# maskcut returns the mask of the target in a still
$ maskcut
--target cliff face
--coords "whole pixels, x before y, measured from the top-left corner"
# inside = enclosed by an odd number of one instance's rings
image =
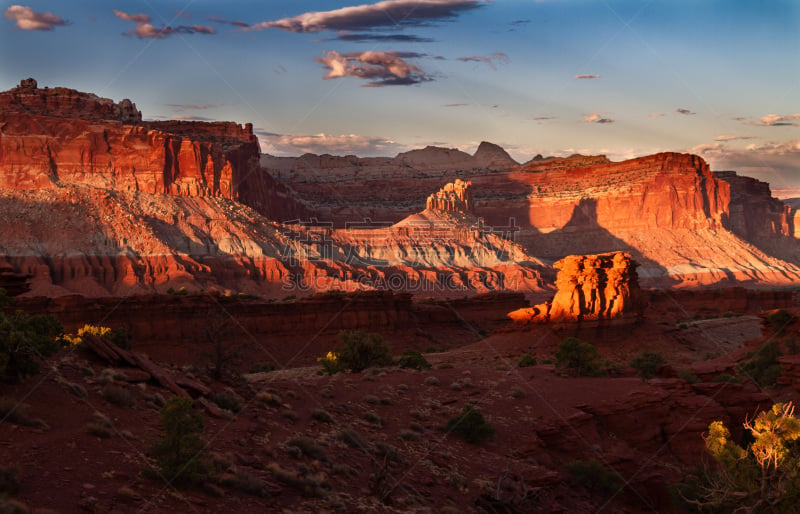
[[[472,184],[470,181],[463,181],[457,178],[455,182],[447,184],[437,192],[428,197],[426,203],[426,209],[459,212],[471,212],[473,209],[473,201],[471,188]]]
[[[716,179],[705,162],[699,157],[687,154],[662,153],[640,158],[619,162],[544,171],[538,173],[522,172],[513,173],[511,179],[530,187],[526,200],[528,207],[528,221],[533,228],[546,232],[566,227],[573,228],[592,226],[601,226],[608,230],[638,228],[651,230],[659,228],[695,228],[699,226],[719,226],[726,217],[730,195],[728,185]],[[479,205],[476,209],[479,215],[481,210]]]
[[[636,271],[637,263],[632,260],[630,254],[621,252],[596,255],[571,255],[555,263],[554,267],[559,270],[556,281],[556,293],[552,301],[527,309],[521,309],[508,314],[516,322],[572,322],[592,320],[603,321],[627,318],[635,319],[643,312],[644,305]]]
[[[796,209],[773,197],[768,183],[750,177],[740,176],[732,171],[714,172],[715,177],[729,185],[730,191],[730,197],[729,218],[726,226],[737,235],[749,241],[762,242],[784,237],[795,238],[798,227],[795,226]]]
[[[248,203],[266,215],[279,220],[295,218],[305,213],[301,205],[292,199],[289,191],[260,170],[258,162],[260,149],[251,125],[243,127],[231,122],[208,123],[167,121],[161,122],[141,122],[141,115],[130,101],[115,102],[65,88],[41,89],[28,85],[0,94],[0,188],[26,190],[52,187],[68,184],[82,184],[116,190],[188,196],[218,196]]]

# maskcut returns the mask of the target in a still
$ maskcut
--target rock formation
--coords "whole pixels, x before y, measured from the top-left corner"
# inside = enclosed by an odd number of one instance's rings
[[[260,149],[251,124],[244,127],[230,122],[207,123],[179,121],[141,122],[141,114],[130,100],[115,103],[111,100],[65,88],[37,88],[35,80],[29,79],[16,88],[0,94],[0,188],[25,190],[52,187],[69,184],[81,184],[116,190],[189,196],[217,196],[245,202],[268,216],[280,220],[296,218],[307,213],[286,188],[261,171],[258,162]]]
[[[482,141],[472,158],[479,168],[497,170],[509,170],[514,168],[519,165],[503,148],[490,142]]]
[[[622,252],[594,255],[571,255],[555,263],[554,267],[559,270],[556,281],[557,290],[552,301],[530,308],[517,310],[508,315],[516,322],[575,322],[593,320],[597,321],[624,318],[635,318],[642,312],[643,306],[636,270],[637,264],[628,253]]]
[[[714,172],[714,176],[728,184],[730,188],[730,203],[728,220],[725,226],[735,234],[746,240],[759,244],[768,244],[782,238],[795,239],[800,233],[800,227],[796,226],[797,209],[773,197],[768,183],[749,177],[741,176],[733,171]]]
[[[471,212],[473,207],[472,191],[471,190],[472,182],[456,179],[455,182],[447,184],[437,192],[428,197],[426,203],[426,209],[430,209],[457,212]]]
[[[62,87],[50,88],[39,88],[36,80],[32,78],[22,80],[18,87],[0,94],[0,112],[15,112],[50,116],[82,119],[88,121],[119,121],[125,123],[136,123],[142,121],[142,114],[129,99],[125,99],[118,103],[108,98],[101,98],[96,95]]]

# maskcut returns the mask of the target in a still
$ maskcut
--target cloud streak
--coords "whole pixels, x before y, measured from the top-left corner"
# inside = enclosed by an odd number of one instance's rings
[[[261,30],[274,28],[297,33],[311,33],[327,31],[361,31],[387,27],[419,26],[433,21],[454,19],[461,13],[479,8],[487,4],[487,0],[385,0],[372,4],[367,4],[319,12],[308,12],[297,16],[255,24],[243,30]]]
[[[50,12],[36,12],[30,7],[18,5],[10,5],[4,12],[4,17],[10,21],[14,21],[17,27],[22,30],[51,31],[57,26],[63,26],[69,24],[69,22]]]
[[[351,42],[388,42],[411,43],[430,43],[435,41],[434,39],[405,34],[390,34],[354,33],[340,32],[335,39],[337,40]]]
[[[576,75],[572,78],[575,80],[592,79],[596,79],[601,78],[601,75],[597,74],[578,74],[580,75]]]
[[[207,17],[208,20],[216,23],[225,24],[229,24],[237,27],[244,28],[249,27],[249,24],[241,21],[231,20],[226,19],[216,15],[212,15]]]
[[[719,142],[725,142],[739,140],[745,140],[758,139],[754,136],[748,136],[726,135],[719,135],[712,140]]]
[[[294,156],[306,153],[320,154],[369,156],[392,155],[408,149],[404,146],[386,138],[355,135],[334,135],[322,133],[313,135],[287,134],[277,134],[261,130],[256,130],[263,152],[279,156]]]
[[[675,112],[682,115],[695,115],[696,113],[687,108],[676,108]]]
[[[404,60],[410,58],[422,57],[424,55],[407,52],[386,52],[370,51],[342,54],[336,51],[324,51],[322,56],[314,59],[330,70],[323,79],[331,79],[347,77],[353,77],[369,81],[364,87],[380,87],[396,85],[411,85],[433,80],[430,76],[417,66]]]
[[[488,55],[482,56],[476,55],[456,58],[458,61],[467,62],[481,62],[489,65],[492,69],[496,69],[496,64],[500,64],[504,65],[509,63],[510,59],[508,55],[502,52],[494,52]]]
[[[151,19],[149,15],[143,14],[131,14],[114,9],[113,12],[117,17],[125,21],[135,22],[135,28],[123,33],[123,35],[130,36],[134,36],[141,39],[164,39],[176,34],[216,34],[216,30],[212,26],[196,25],[180,25],[175,27],[167,26],[156,27],[150,23]]]

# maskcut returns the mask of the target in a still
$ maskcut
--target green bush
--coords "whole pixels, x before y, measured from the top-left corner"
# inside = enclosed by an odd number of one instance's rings
[[[703,506],[703,512],[733,512],[784,513],[797,512],[797,506],[800,501],[800,481],[797,476],[800,465],[800,419],[794,416],[794,405],[790,402],[774,404],[771,409],[760,413],[754,419],[746,419],[742,425],[749,437],[749,444],[737,444],[722,421],[715,421],[710,424],[704,438],[707,451],[716,462],[716,466],[700,468],[677,487],[685,506],[697,510],[697,506]]]
[[[567,337],[558,347],[556,354],[556,367],[561,368],[573,375],[580,376],[597,376],[602,374],[599,361],[600,356],[595,347],[588,343],[584,343],[573,337]]]
[[[357,331],[340,332],[339,336],[342,346],[326,356],[325,361],[332,362],[337,365],[331,367],[331,371],[325,370],[331,374],[341,370],[348,370],[357,373],[371,367],[388,366],[392,364],[392,360],[389,348],[380,334]],[[321,361],[325,368],[325,362]]]
[[[749,360],[738,365],[738,372],[751,378],[761,386],[775,386],[782,370],[777,358],[781,356],[780,345],[778,341],[773,340],[766,343],[756,350],[748,355]]]
[[[452,433],[464,439],[470,443],[477,444],[493,437],[495,430],[490,424],[486,422],[484,417],[479,410],[471,406],[466,406],[461,414],[450,419],[446,426],[447,433]]]
[[[687,369],[677,370],[677,377],[685,381],[690,384],[693,384],[699,382],[699,379],[694,373]]]
[[[236,413],[240,412],[242,408],[242,400],[232,389],[227,389],[222,392],[215,395],[212,400],[216,405],[223,409]]]
[[[131,392],[123,387],[112,384],[107,384],[102,391],[102,397],[112,404],[122,407],[132,407],[135,403],[135,398]]]
[[[637,370],[638,376],[644,381],[648,380],[654,377],[660,367],[667,363],[660,353],[645,352],[632,360],[630,364],[631,367]]]
[[[534,356],[529,353],[525,353],[519,358],[517,362],[517,366],[522,368],[526,367],[537,366],[537,360]]]
[[[780,309],[774,312],[773,312],[766,316],[766,320],[772,328],[775,333],[779,335],[783,334],[786,326],[790,323],[793,318],[793,316],[784,309]]]
[[[407,368],[420,370],[429,369],[432,367],[420,352],[412,350],[406,350],[398,361],[398,365],[402,368]]]
[[[294,437],[286,442],[286,446],[298,448],[302,454],[315,460],[322,461],[327,461],[328,457],[326,453],[313,439],[306,437]]]
[[[565,468],[574,481],[590,490],[610,494],[617,492],[620,488],[623,481],[619,474],[606,468],[595,459],[588,461],[573,461],[566,464]]]
[[[737,383],[739,382],[738,378],[734,377],[734,376],[727,373],[721,373],[712,379],[711,381],[717,383]]]
[[[153,446],[152,453],[160,469],[163,478],[174,484],[183,485],[200,482],[207,475],[209,467],[203,455],[205,445],[201,437],[204,427],[204,421],[201,414],[193,410],[193,403],[190,398],[182,397],[172,397],[160,411],[161,419],[165,432],[164,438]]]
[[[39,372],[40,360],[55,353],[59,348],[59,341],[64,329],[55,317],[47,315],[33,315],[20,311],[10,314],[0,309],[0,380],[12,382],[17,382],[28,376],[34,375]],[[0,289],[0,307],[8,303],[4,290]]]

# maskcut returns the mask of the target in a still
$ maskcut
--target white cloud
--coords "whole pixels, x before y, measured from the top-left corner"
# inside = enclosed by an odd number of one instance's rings
[[[242,30],[260,30],[274,28],[301,33],[329,31],[352,31],[367,30],[383,27],[399,27],[419,25],[427,21],[455,18],[462,12],[478,8],[488,3],[488,0],[386,0],[371,4],[366,4],[319,12],[309,12],[293,17],[258,23]]]
[[[151,19],[149,15],[143,14],[131,14],[114,9],[113,12],[119,18],[125,21],[130,21],[136,23],[135,28],[128,31],[122,34],[129,36],[134,36],[141,39],[149,38],[158,39],[163,39],[176,34],[216,34],[216,30],[212,26],[194,25],[180,25],[175,27],[167,26],[156,27],[150,23]]]
[[[392,156],[400,152],[407,150],[406,146],[385,138],[356,135],[334,135],[322,133],[311,135],[287,134],[277,134],[256,130],[255,133],[259,136],[262,152],[278,156],[294,156],[306,153],[340,155],[356,155],[360,157],[373,156]]]
[[[50,12],[36,12],[30,7],[18,5],[10,5],[4,12],[4,17],[11,21],[15,21],[17,27],[22,30],[31,30],[48,31],[52,30],[57,26],[62,26],[69,23],[60,17]]]
[[[799,166],[800,160],[800,138],[783,142],[769,142],[758,144],[750,144],[743,148],[731,148],[724,142],[699,145],[689,150],[703,157],[711,166],[715,170],[735,170],[741,175],[752,176],[768,182],[773,186],[782,187],[800,186]]]
[[[597,123],[602,124],[613,123],[615,120],[608,118],[596,112],[591,114],[584,117],[583,121],[589,123]]]
[[[353,77],[368,80],[367,87],[378,87],[396,85],[412,85],[433,79],[417,66],[406,61],[403,57],[410,56],[415,57],[420,55],[395,52],[387,52],[369,51],[344,54],[334,51],[325,51],[323,57],[314,58],[330,70],[323,79],[330,79],[346,77]]]
[[[796,120],[800,120],[800,112],[795,114],[785,115],[771,114],[761,117],[758,123],[753,124],[764,126],[797,126]]]

